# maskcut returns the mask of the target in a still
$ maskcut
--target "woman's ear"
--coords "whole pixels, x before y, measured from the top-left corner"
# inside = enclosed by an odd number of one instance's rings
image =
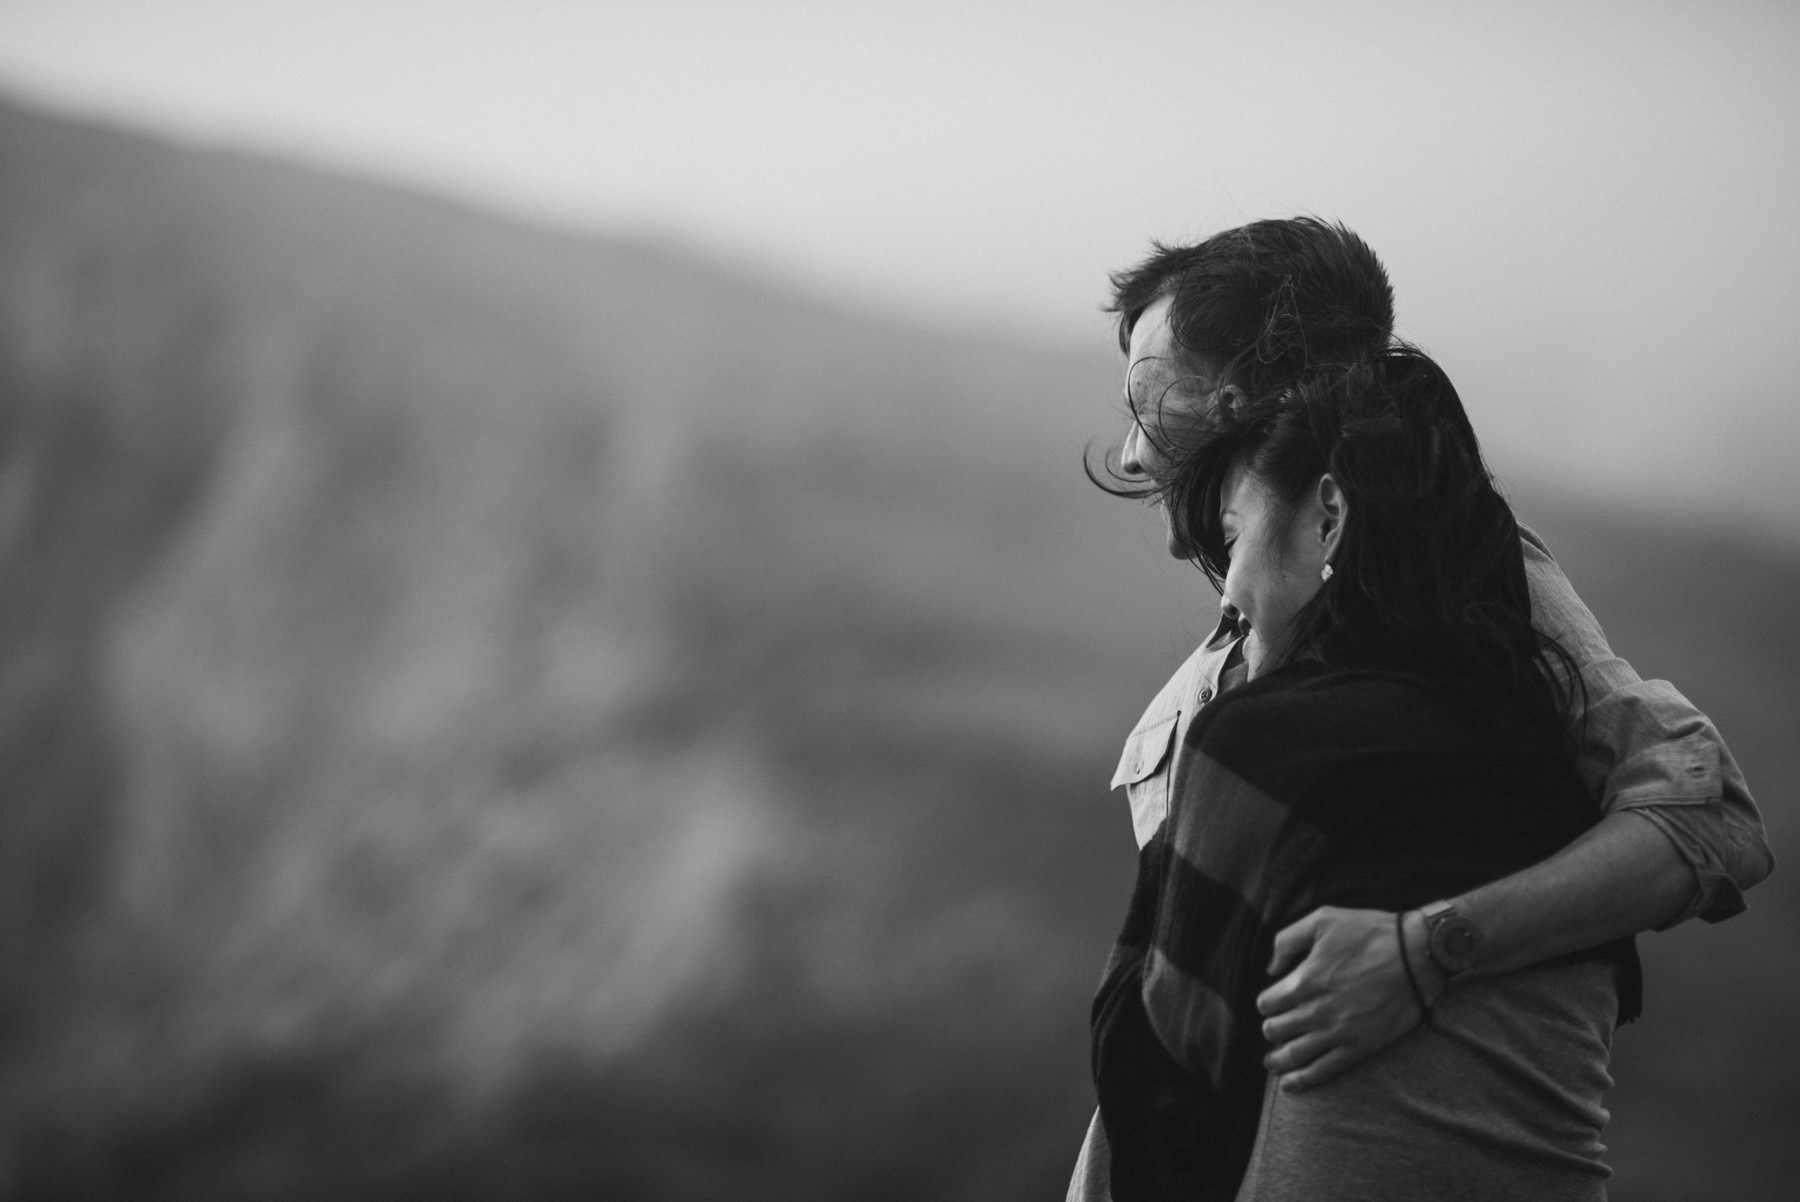
[[[1344,491],[1330,474],[1321,475],[1317,485],[1318,519],[1318,533],[1322,555],[1328,564],[1333,560],[1341,543],[1348,516],[1348,502]]]

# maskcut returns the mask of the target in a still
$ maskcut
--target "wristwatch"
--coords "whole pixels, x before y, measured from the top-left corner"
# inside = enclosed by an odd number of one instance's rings
[[[1472,970],[1479,961],[1483,950],[1484,938],[1479,928],[1466,917],[1458,913],[1450,900],[1439,900],[1420,908],[1428,930],[1428,952],[1433,962],[1449,978],[1453,979]]]

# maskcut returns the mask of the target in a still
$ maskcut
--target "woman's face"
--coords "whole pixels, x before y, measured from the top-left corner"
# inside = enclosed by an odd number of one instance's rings
[[[1283,651],[1297,614],[1322,588],[1321,571],[1335,547],[1339,514],[1331,511],[1339,494],[1328,475],[1291,507],[1283,507],[1254,473],[1235,465],[1227,474],[1221,494],[1221,527],[1230,553],[1222,594],[1250,625],[1244,653],[1252,676]]]

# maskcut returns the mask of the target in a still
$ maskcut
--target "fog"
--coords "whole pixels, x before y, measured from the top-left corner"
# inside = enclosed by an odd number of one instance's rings
[[[0,23],[0,80],[25,95],[204,141],[264,148],[453,191],[580,229],[658,231],[846,298],[933,321],[1039,331],[1077,345],[1104,341],[1104,273],[1134,260],[1152,237],[1191,238],[1255,217],[1310,212],[1347,221],[1385,254],[1399,291],[1402,333],[1436,353],[1460,384],[1505,476],[1626,508],[1800,540],[1800,434],[1782,350],[1800,318],[1800,138],[1800,13],[1778,4],[963,4],[382,2],[358,4],[13,0]]]

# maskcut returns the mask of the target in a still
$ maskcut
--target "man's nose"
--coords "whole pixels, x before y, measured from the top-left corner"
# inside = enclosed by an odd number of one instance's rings
[[[1120,453],[1120,467],[1123,474],[1128,477],[1142,477],[1146,475],[1143,465],[1144,431],[1140,425],[1133,423],[1129,429]]]

